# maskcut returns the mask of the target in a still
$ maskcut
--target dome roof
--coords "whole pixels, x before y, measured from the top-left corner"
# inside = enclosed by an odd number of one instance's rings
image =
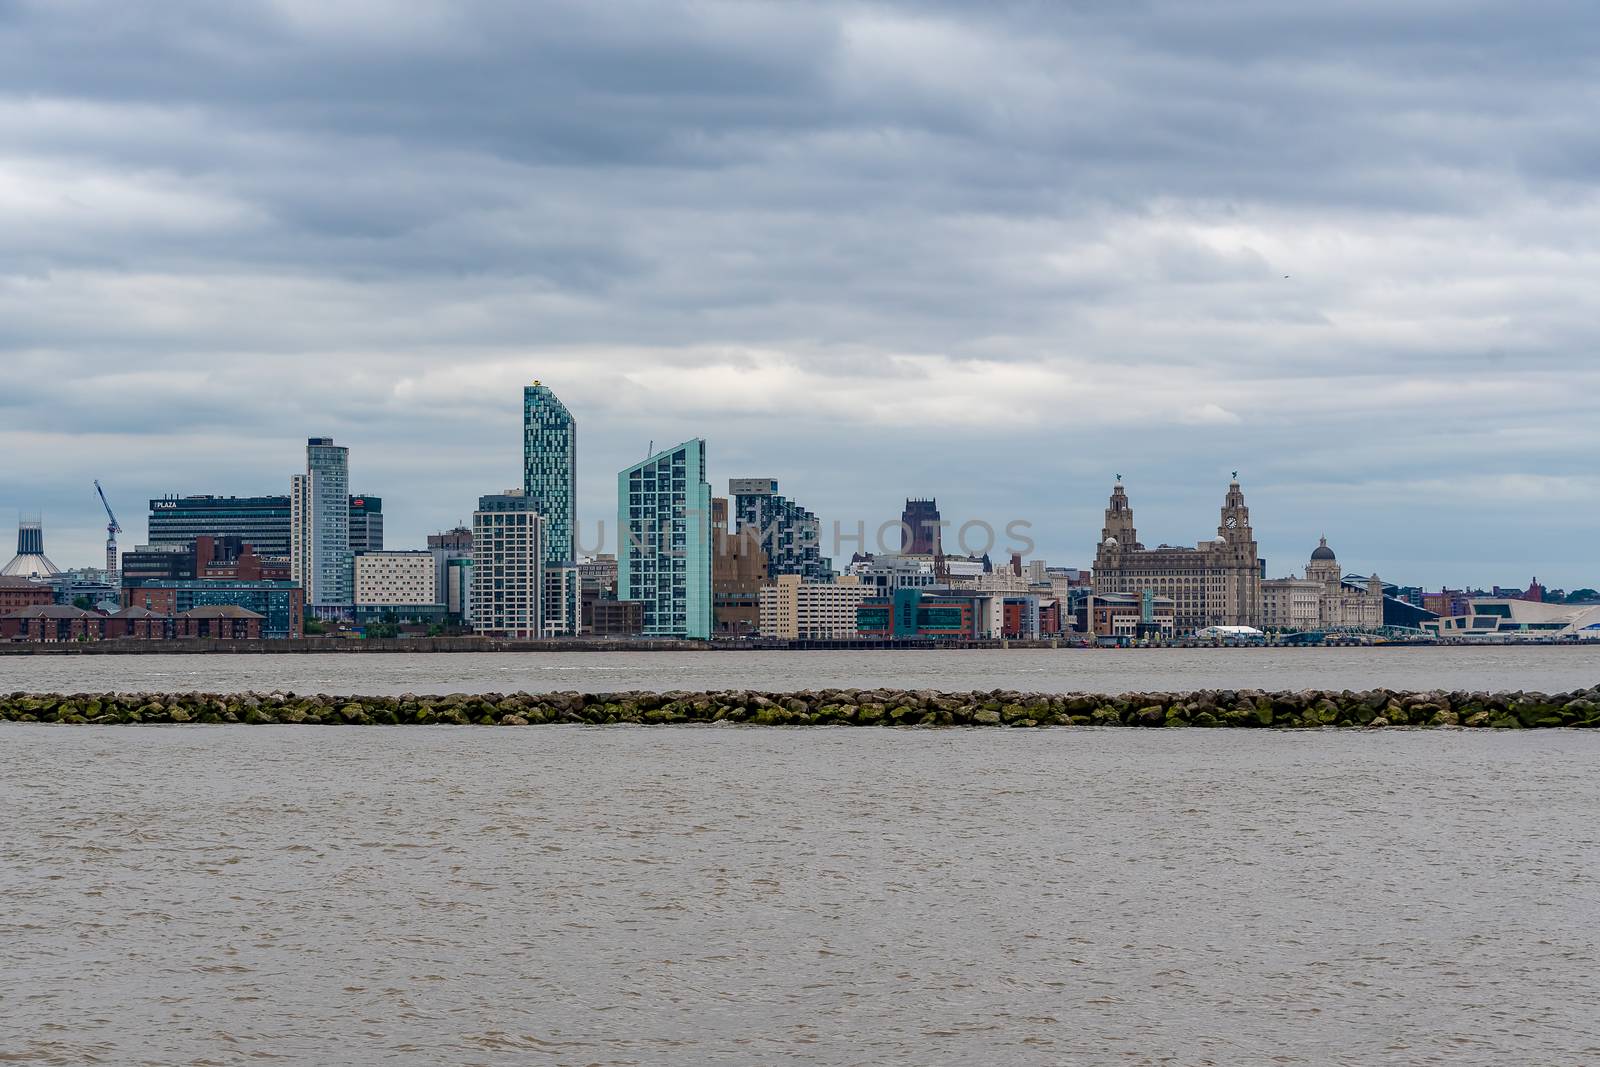
[[[60,574],[60,570],[46,557],[41,554],[19,554],[0,570],[0,576],[19,577],[34,579],[43,579],[53,577]]]
[[[1332,561],[1336,560],[1336,556],[1333,550],[1329,548],[1325,537],[1322,537],[1318,547],[1314,549],[1310,557],[1312,561]]]
[[[61,572],[44,554],[41,523],[36,520],[24,520],[19,523],[17,555],[0,570],[0,575],[38,579],[53,577]]]

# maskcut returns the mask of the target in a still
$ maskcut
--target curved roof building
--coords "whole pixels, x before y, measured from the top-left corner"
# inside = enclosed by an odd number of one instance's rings
[[[0,576],[8,576],[39,579],[49,578],[59,574],[59,569],[43,554],[42,523],[37,520],[23,520],[19,523],[17,555],[0,571]]]

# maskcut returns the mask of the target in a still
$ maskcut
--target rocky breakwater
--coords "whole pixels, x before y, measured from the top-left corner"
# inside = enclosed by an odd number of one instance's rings
[[[0,720],[30,723],[89,724],[208,724],[379,725],[686,724],[731,723],[766,726],[1039,727],[1048,726],[1290,728],[1458,727],[1510,729],[1600,726],[1600,687],[1560,694],[1455,692],[1210,690],[1186,693],[1072,694],[835,689],[779,693],[749,691],[410,695],[381,697],[306,695],[282,692],[231,694],[52,694],[16,693],[0,696]]]

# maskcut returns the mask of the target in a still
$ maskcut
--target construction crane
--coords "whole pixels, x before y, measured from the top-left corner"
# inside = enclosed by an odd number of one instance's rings
[[[100,482],[96,478],[94,485],[108,517],[107,531],[108,537],[106,544],[106,569],[109,574],[117,571],[118,551],[116,536],[122,529],[114,514]]]

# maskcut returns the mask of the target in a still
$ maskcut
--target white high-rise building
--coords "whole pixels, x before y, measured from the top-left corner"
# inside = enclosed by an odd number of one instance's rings
[[[473,519],[471,620],[474,631],[492,636],[515,638],[538,638],[544,636],[543,609],[545,590],[545,568],[543,560],[543,521],[521,489],[511,489],[502,494],[481,497]]]
[[[354,604],[353,557],[350,546],[350,513],[348,448],[334,445],[332,437],[308,438],[306,474],[292,477],[290,500],[291,519],[290,528],[291,577],[303,587],[306,605],[324,615],[346,613]]]

